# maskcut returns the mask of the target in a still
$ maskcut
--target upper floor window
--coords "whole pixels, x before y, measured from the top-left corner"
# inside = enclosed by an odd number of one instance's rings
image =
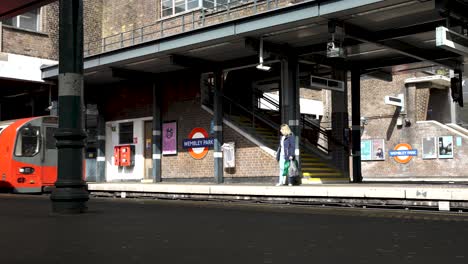
[[[162,0],[161,3],[161,8],[162,12],[161,16],[164,17],[175,15],[187,11],[198,8],[200,5],[200,1],[198,0]]]
[[[227,4],[236,2],[232,0],[161,0],[161,17],[167,17],[175,15],[202,7],[211,10],[215,10],[219,11],[220,10],[227,9]]]
[[[40,27],[40,9],[36,9],[17,16],[3,21],[3,24],[12,26],[18,28],[39,32],[41,28]]]

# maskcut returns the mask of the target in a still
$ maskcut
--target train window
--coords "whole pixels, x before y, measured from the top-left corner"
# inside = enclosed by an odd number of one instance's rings
[[[55,149],[56,147],[56,139],[54,138],[54,134],[57,129],[58,128],[52,127],[46,127],[46,149]]]
[[[19,131],[16,143],[15,150],[15,155],[17,156],[30,157],[34,156],[38,154],[40,149],[40,128],[33,126],[25,126]]]
[[[129,144],[133,143],[133,122],[127,122],[125,123],[120,123],[119,126],[119,144]]]

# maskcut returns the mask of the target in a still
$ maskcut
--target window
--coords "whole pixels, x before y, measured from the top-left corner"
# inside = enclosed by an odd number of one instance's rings
[[[55,131],[58,129],[54,127],[46,127],[46,149],[56,149],[56,140],[54,137]]]
[[[119,126],[119,144],[132,144],[133,142],[133,122],[127,122],[125,123],[120,123]]]
[[[198,8],[200,5],[200,1],[198,0],[162,0],[161,3],[161,16],[164,17],[175,15],[187,11]]]
[[[19,132],[16,143],[15,152],[15,156],[32,157],[39,153],[40,147],[40,128],[35,126],[27,126],[22,128]]]
[[[21,15],[8,19],[3,21],[3,24],[12,26],[18,28],[35,31],[40,31],[40,9],[36,9],[25,13]]]

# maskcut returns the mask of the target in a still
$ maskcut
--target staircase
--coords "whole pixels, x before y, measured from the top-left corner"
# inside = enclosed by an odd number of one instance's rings
[[[301,160],[300,165],[302,177],[302,183],[305,184],[330,183],[349,182],[349,179],[345,177],[336,169],[330,165],[331,160],[325,160],[318,155],[309,149],[313,148],[305,139],[301,139]],[[246,115],[234,114],[225,114],[225,118],[229,119],[232,123],[236,124],[239,128],[253,137],[266,146],[276,151],[279,143],[279,128],[280,124],[274,124],[275,128],[267,125],[263,122],[261,117],[257,116],[257,120],[253,120],[252,116],[248,117]]]

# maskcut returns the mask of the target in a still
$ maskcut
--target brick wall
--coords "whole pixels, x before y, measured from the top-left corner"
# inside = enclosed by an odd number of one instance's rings
[[[214,164],[213,152],[212,148],[202,160],[196,160],[191,157],[186,149],[182,148],[183,139],[186,139],[193,128],[197,127],[201,127],[209,132],[210,128],[210,123],[213,116],[201,108],[200,102],[199,75],[186,75],[184,79],[173,79],[163,84],[165,93],[164,100],[167,103],[163,105],[163,121],[177,120],[178,124],[178,156],[163,156],[162,160],[163,166],[162,174],[163,178],[207,178],[212,179],[214,176]],[[236,169],[232,171],[224,173],[225,178],[274,176],[277,175],[277,164],[274,157],[272,157],[258,147],[230,128],[224,125],[224,142],[235,142],[236,146]]]
[[[84,0],[83,4],[84,36],[84,41],[85,45],[84,49],[86,54],[87,51],[91,49],[96,49],[97,46],[100,45],[102,36],[103,14],[103,0]]]
[[[193,128],[201,127],[209,132],[212,115],[201,108],[200,99],[200,78],[198,74],[184,73],[168,73],[166,78],[158,86],[164,91],[162,108],[163,116],[163,122],[176,120],[178,128],[177,138],[178,142],[178,154],[174,156],[162,156],[162,178],[168,180],[190,178],[195,181],[202,180],[210,181],[214,180],[214,166],[213,149],[209,150],[208,154],[201,160],[196,160],[191,157],[186,149],[182,148],[182,141],[186,139]],[[108,87],[97,89],[100,98],[99,103],[107,121],[111,121],[151,116],[152,102],[152,89],[150,84],[146,84],[131,82],[122,82]],[[232,178],[247,177],[252,178],[277,176],[277,162],[274,158],[236,132],[225,125],[224,130],[224,142],[236,142],[236,169],[225,173],[225,178]],[[182,74],[185,78],[176,78]]]
[[[145,25],[155,23],[160,16],[160,1],[156,0],[103,0],[103,6],[102,35],[105,37],[119,33],[139,28]]]
[[[58,54],[58,48],[57,44],[58,36],[58,3],[56,2],[43,7],[41,17],[41,32],[33,32],[3,25],[2,44],[3,42],[3,52],[34,57],[57,60]]]
[[[468,164],[466,160],[468,153],[467,138],[448,129],[430,122],[416,122],[425,120],[427,111],[430,93],[429,87],[406,87],[404,81],[408,78],[415,77],[415,74],[395,75],[392,83],[369,79],[363,80],[361,84],[361,115],[369,120],[363,132],[362,139],[383,139],[385,143],[385,161],[362,161],[362,167],[363,177],[369,179],[388,178],[405,179],[409,177],[413,179],[424,178],[467,177],[466,169]],[[454,159],[422,159],[422,139],[426,137],[440,137],[443,136],[453,136],[454,144]],[[406,97],[406,107],[409,115],[401,115],[403,119],[408,118],[412,124],[408,126],[397,126],[397,119],[400,115],[394,106],[385,105],[383,98],[387,95],[396,95],[403,92]],[[393,150],[398,143],[409,143],[413,149],[418,149],[418,156],[412,158],[410,162],[406,164],[399,163],[389,156],[389,150]],[[456,137],[461,137],[462,141],[461,146],[456,146]],[[449,111],[449,109],[441,109],[441,111]]]
[[[7,26],[3,26],[3,52],[42,58],[58,60],[59,18],[59,6],[58,1],[42,7],[41,19],[41,32],[33,32],[14,28]],[[84,0],[83,8],[84,16],[84,42],[88,43],[96,40],[100,41],[102,34],[102,24],[103,0]]]

